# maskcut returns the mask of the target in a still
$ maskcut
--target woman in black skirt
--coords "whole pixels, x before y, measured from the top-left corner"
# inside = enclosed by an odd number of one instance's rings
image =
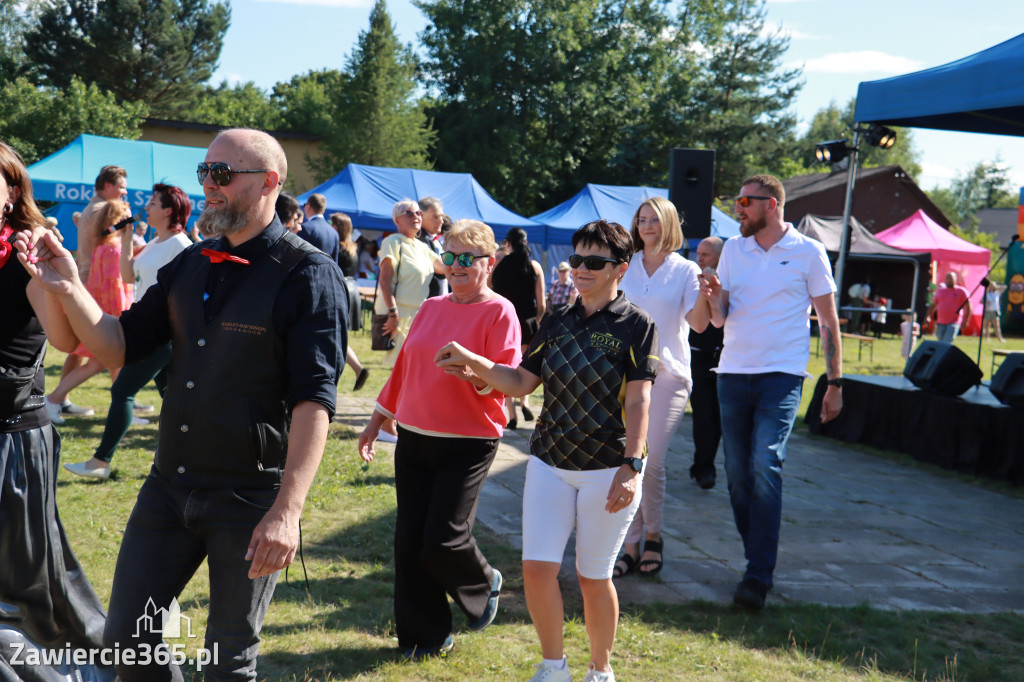
[[[77,348],[78,340],[68,327],[48,328],[46,313],[48,306],[57,306],[30,277],[20,263],[13,244],[21,234],[42,233],[44,219],[33,201],[31,182],[22,160],[12,148],[0,141],[0,294],[4,303],[0,308],[0,476],[0,679],[50,679],[40,665],[25,665],[45,659],[37,649],[100,649],[106,613],[71,550],[56,508],[56,485],[61,441],[44,408],[44,376],[42,362],[47,336],[56,348],[68,352]],[[72,661],[62,661],[75,679],[113,680],[113,667],[75,666]]]

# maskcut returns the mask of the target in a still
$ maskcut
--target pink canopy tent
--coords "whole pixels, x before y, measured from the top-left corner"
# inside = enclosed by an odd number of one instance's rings
[[[934,282],[942,283],[948,271],[959,274],[961,284],[975,294],[971,297],[972,321],[963,332],[967,333],[980,328],[982,289],[974,290],[988,270],[991,258],[990,250],[963,240],[937,224],[922,211],[918,210],[908,218],[874,236],[887,244],[910,251],[931,252]]]

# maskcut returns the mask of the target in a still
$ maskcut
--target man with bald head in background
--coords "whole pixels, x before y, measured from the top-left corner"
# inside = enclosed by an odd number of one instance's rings
[[[723,343],[723,329],[710,324],[702,333],[691,328],[689,334],[691,357],[690,367],[693,386],[689,402],[693,413],[693,438],[695,450],[689,476],[704,490],[715,487],[717,471],[714,463],[721,438],[721,425],[717,391],[717,376],[714,371],[717,366]],[[706,275],[714,274],[718,266],[724,242],[720,237],[712,236],[702,240],[697,247],[697,264]]]
[[[157,609],[167,609],[206,558],[211,582],[205,647],[217,655],[205,673],[208,680],[254,680],[260,630],[280,571],[292,561],[298,542],[300,513],[323,452],[336,401],[336,384],[345,358],[347,301],[341,271],[331,258],[284,229],[273,209],[288,169],[284,152],[274,138],[256,130],[232,129],[217,135],[198,170],[207,203],[197,223],[207,240],[189,248],[159,272],[157,283],[120,320],[103,314],[82,285],[68,253],[47,235],[39,244],[18,247],[39,259],[25,266],[61,306],[69,323],[83,343],[107,366],[116,367],[146,356],[157,346],[172,341],[173,349],[160,423],[160,441],[154,465],[142,487],[121,543],[104,637],[105,646],[141,651],[161,646],[161,635],[138,626]],[[121,680],[183,680],[177,665],[117,666]]]

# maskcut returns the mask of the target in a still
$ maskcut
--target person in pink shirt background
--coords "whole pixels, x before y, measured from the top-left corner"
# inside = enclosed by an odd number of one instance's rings
[[[120,266],[121,242],[119,232],[109,230],[115,223],[131,215],[129,204],[118,199],[101,203],[95,210],[100,214],[95,223],[96,234],[93,239],[94,247],[86,288],[104,312],[117,317],[131,306],[134,299],[134,283],[122,281]],[[106,369],[82,344],[72,354],[88,358],[85,364],[67,373],[46,400],[45,405],[52,422],[62,424],[61,405],[72,390],[90,378]],[[120,368],[111,368],[110,372],[112,381],[116,380]]]
[[[375,458],[375,444],[386,419],[395,419],[399,435],[394,453],[397,508],[395,539],[395,620],[400,648],[409,659],[446,654],[452,647],[452,618],[448,594],[468,617],[470,630],[482,630],[494,620],[503,577],[481,553],[472,534],[478,497],[506,424],[503,394],[491,389],[481,380],[465,381],[434,365],[436,351],[453,340],[499,364],[517,366],[521,358],[521,327],[513,304],[487,287],[497,247],[491,228],[479,221],[458,221],[447,236],[442,257],[451,294],[427,299],[416,314],[387,383],[379,394],[375,411],[359,439],[359,455],[369,463]]]
[[[953,272],[948,272],[945,278],[945,286],[937,289],[932,303],[925,316],[926,320],[930,319],[934,312],[936,320],[936,334],[937,340],[952,344],[960,330],[961,325],[964,320],[969,320],[971,315],[971,306],[967,289],[959,284],[957,274]]]

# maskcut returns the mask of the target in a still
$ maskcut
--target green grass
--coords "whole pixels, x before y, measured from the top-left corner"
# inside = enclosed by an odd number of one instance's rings
[[[264,626],[259,668],[263,680],[527,680],[540,653],[524,602],[518,553],[481,527],[477,534],[484,552],[505,573],[506,585],[497,622],[484,633],[456,632],[456,649],[448,659],[415,664],[400,661],[395,648],[392,606],[394,499],[392,459],[384,453],[372,466],[364,465],[355,453],[356,434],[349,427],[334,423],[321,469],[309,497],[303,519],[304,557],[310,583],[307,590],[298,560],[281,580]],[[1009,680],[1024,679],[1024,617],[1012,614],[984,615],[879,611],[869,607],[837,608],[814,605],[770,605],[765,612],[752,616],[731,606],[694,602],[636,607],[625,603],[612,662],[620,680]],[[157,435],[156,418],[150,427],[133,427],[114,460],[115,476],[108,482],[88,481],[60,472],[57,501],[72,544],[102,600],[107,601],[121,535],[136,494],[151,463]],[[108,400],[109,378],[101,374],[73,393],[74,402],[97,408],[98,417],[70,420],[61,428],[64,461],[81,461],[90,457],[99,439]],[[587,643],[578,588],[567,582],[567,653],[579,679],[586,662]],[[179,601],[200,637],[184,643],[194,653],[205,630],[208,584],[203,566]],[[898,372],[902,367],[897,340],[877,341],[874,361],[855,362],[847,351],[847,373]],[[355,335],[355,348],[373,373],[360,394],[370,397],[377,394],[387,375],[364,335]],[[49,386],[54,386],[63,356],[53,351],[47,361]],[[149,388],[138,397],[141,402],[159,404],[157,393]],[[351,389],[352,374],[347,370],[341,382],[343,392]],[[464,618],[456,612],[456,628],[463,628]],[[202,680],[190,670],[185,679]]]

